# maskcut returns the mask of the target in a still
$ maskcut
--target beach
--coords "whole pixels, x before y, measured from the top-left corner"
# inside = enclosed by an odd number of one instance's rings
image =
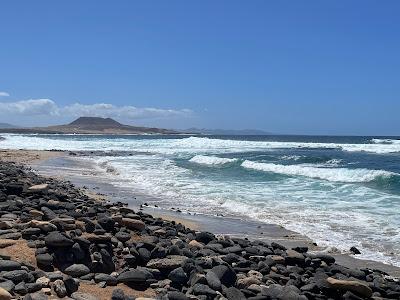
[[[168,209],[151,206],[147,203],[150,199],[144,195],[120,188],[101,181],[94,170],[83,168],[74,168],[77,154],[64,151],[34,151],[8,150],[1,152],[2,165],[13,161],[24,164],[46,177],[27,176],[35,181],[52,183],[73,193],[79,193],[85,197],[84,206],[103,207],[101,216],[108,215],[113,221],[98,221],[99,215],[90,217],[95,224],[105,224],[89,234],[85,233],[89,220],[83,218],[84,227],[78,215],[72,226],[71,214],[63,211],[63,215],[55,218],[66,218],[67,227],[57,225],[57,229],[72,238],[70,230],[77,230],[78,223],[83,235],[93,244],[107,242],[110,236],[119,233],[124,244],[128,234],[135,239],[136,250],[131,249],[135,263],[129,265],[128,257],[132,255],[119,253],[118,247],[111,242],[112,252],[119,260],[126,261],[108,277],[94,273],[68,275],[79,279],[79,288],[69,295],[76,300],[80,293],[95,299],[111,299],[113,294],[120,293],[151,298],[180,299],[186,294],[195,297],[204,296],[208,299],[224,297],[231,299],[269,299],[274,295],[281,295],[282,299],[287,295],[307,299],[323,299],[327,296],[343,297],[351,295],[363,298],[368,298],[377,291],[394,300],[398,295],[399,284],[384,273],[399,277],[399,268],[372,261],[359,260],[347,255],[323,252],[309,238],[275,225],[228,217],[184,213],[175,208]],[[17,230],[2,232],[6,235],[12,233],[17,240],[2,239],[5,246],[1,251],[13,261],[28,263],[34,268],[38,267],[38,251],[33,251],[30,241],[31,237],[21,233],[22,240]],[[148,264],[155,260],[176,257],[194,258],[199,274],[195,276],[184,267],[183,274],[177,264],[174,270],[159,269],[164,274],[154,273],[154,269],[150,268],[151,274],[140,273],[142,267],[149,271]],[[174,248],[173,243],[167,249],[172,246],[173,252],[169,250],[159,258],[153,258],[154,246],[146,246],[137,241],[158,238],[171,240],[173,236],[165,235],[164,230],[173,226],[179,233],[182,229],[184,234],[177,235],[184,244]],[[224,267],[233,268],[236,277],[235,282],[223,282],[223,277],[207,281],[207,274],[222,263]],[[118,219],[112,217],[119,208],[123,217],[133,217],[133,227],[122,227],[118,232],[110,227],[107,231],[107,222],[118,224]],[[305,283],[291,282],[288,277],[303,276],[300,269],[293,270],[294,266],[299,269],[306,268],[314,275],[308,276]],[[29,218],[43,220],[50,218],[45,215],[58,210],[51,206],[51,212],[42,209],[44,215],[36,212]],[[53,253],[49,253],[53,258],[52,267],[62,271],[66,266],[56,262],[57,249],[53,249]],[[50,277],[50,284],[33,293],[56,293]],[[245,259],[239,267],[236,263],[224,260],[225,256]],[[150,250],[150,258],[140,261],[147,251],[138,249]],[[151,276],[145,281],[137,282],[137,276]],[[375,286],[377,282],[385,282],[385,288]],[[211,265],[204,265],[206,258],[211,259]],[[146,229],[139,230],[134,226],[142,226],[142,221]],[[117,279],[126,273],[129,279]],[[107,274],[110,270],[102,269],[100,274]],[[345,280],[349,283],[336,282],[335,279]],[[266,270],[263,265],[271,258]],[[21,168],[8,164],[6,168]],[[71,181],[75,186],[68,185],[65,180]],[[91,272],[92,264],[85,262]],[[119,201],[126,202],[129,206],[123,206]],[[62,277],[65,285],[69,278]],[[188,283],[181,280],[187,276]],[[47,197],[39,192],[38,197]],[[249,247],[254,247],[258,249],[250,251]],[[10,292],[17,294],[14,287]],[[262,258],[258,256],[263,248]],[[177,278],[172,275],[176,269]],[[201,273],[206,275],[202,281]],[[41,239],[42,234],[35,238]],[[35,209],[40,212],[40,206]],[[258,257],[255,262],[252,257]],[[165,285],[165,279],[170,283]],[[150,225],[155,222],[158,226]]]

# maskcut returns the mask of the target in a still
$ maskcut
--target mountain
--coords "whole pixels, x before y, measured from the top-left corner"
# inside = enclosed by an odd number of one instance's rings
[[[22,128],[16,128],[0,129],[0,132],[25,133],[36,133],[57,134],[61,134],[65,133],[70,134],[141,134],[178,134],[179,132],[172,130],[156,128],[141,127],[126,125],[120,123],[110,118],[90,117],[81,117],[70,123],[65,125],[61,125],[44,127]]]
[[[0,123],[0,129],[17,128],[19,127],[11,124],[5,123]]]
[[[233,130],[219,129],[209,129],[189,128],[191,129],[182,130],[182,132],[187,133],[199,134],[212,135],[271,135],[271,133],[260,130],[254,129]]]

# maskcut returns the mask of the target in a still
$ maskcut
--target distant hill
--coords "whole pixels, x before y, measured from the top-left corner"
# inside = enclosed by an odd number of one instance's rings
[[[215,129],[204,129],[194,128],[191,128],[184,130],[181,132],[188,133],[193,133],[209,135],[270,135],[271,133],[260,130],[252,129],[235,130]]]
[[[19,127],[11,124],[5,123],[0,123],[0,128],[3,129],[13,128],[17,128]]]
[[[0,132],[25,133],[36,133],[57,134],[61,134],[65,133],[70,134],[142,134],[177,134],[177,131],[165,129],[144,127],[139,127],[122,124],[110,118],[90,117],[81,117],[70,123],[65,125],[43,127],[25,128],[1,128]]]

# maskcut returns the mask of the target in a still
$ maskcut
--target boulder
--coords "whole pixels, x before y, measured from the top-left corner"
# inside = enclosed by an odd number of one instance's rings
[[[121,224],[127,228],[132,230],[141,231],[145,229],[145,224],[143,221],[129,218],[122,218],[121,223]]]
[[[0,260],[0,271],[9,271],[16,270],[21,268],[21,264],[18,262],[10,260]]]
[[[62,232],[55,231],[54,232],[50,232],[45,238],[45,240],[46,246],[53,247],[69,247],[73,245],[74,243],[74,241],[69,238],[64,234],[60,233]]]
[[[34,185],[28,188],[28,191],[33,193],[37,193],[44,192],[48,190],[48,184],[40,184],[38,185]]]
[[[118,277],[118,282],[127,283],[142,284],[146,282],[146,280],[152,278],[152,276],[150,272],[145,272],[144,270],[138,269],[134,269],[121,273]]]
[[[78,277],[86,275],[90,273],[90,270],[86,265],[82,264],[73,264],[65,269],[64,272],[64,273],[69,275],[73,277]]]
[[[183,265],[188,259],[186,256],[173,255],[167,256],[169,257],[158,259],[153,259],[148,262],[146,266],[149,268],[155,269],[164,270],[166,271],[175,269]]]
[[[211,272],[214,272],[221,282],[223,284],[228,287],[232,286],[235,284],[237,277],[235,272],[231,267],[224,265],[217,265],[211,269]]]
[[[343,291],[349,291],[361,296],[364,297],[368,298],[372,296],[372,289],[365,283],[359,281],[351,280],[340,280],[330,277],[329,276],[326,280],[331,287],[338,290]]]

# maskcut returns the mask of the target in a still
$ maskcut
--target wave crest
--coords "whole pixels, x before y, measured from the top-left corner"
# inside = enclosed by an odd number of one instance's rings
[[[215,165],[219,166],[235,162],[238,159],[234,158],[222,158],[213,156],[209,156],[197,155],[193,157],[188,161],[194,163],[206,165]]]
[[[246,160],[240,165],[244,168],[267,172],[295,176],[301,176],[326,180],[336,182],[345,182],[349,183],[362,182],[369,182],[382,177],[390,177],[398,174],[382,170],[357,169],[337,168],[322,168],[298,165],[281,165],[270,163],[263,163]]]

